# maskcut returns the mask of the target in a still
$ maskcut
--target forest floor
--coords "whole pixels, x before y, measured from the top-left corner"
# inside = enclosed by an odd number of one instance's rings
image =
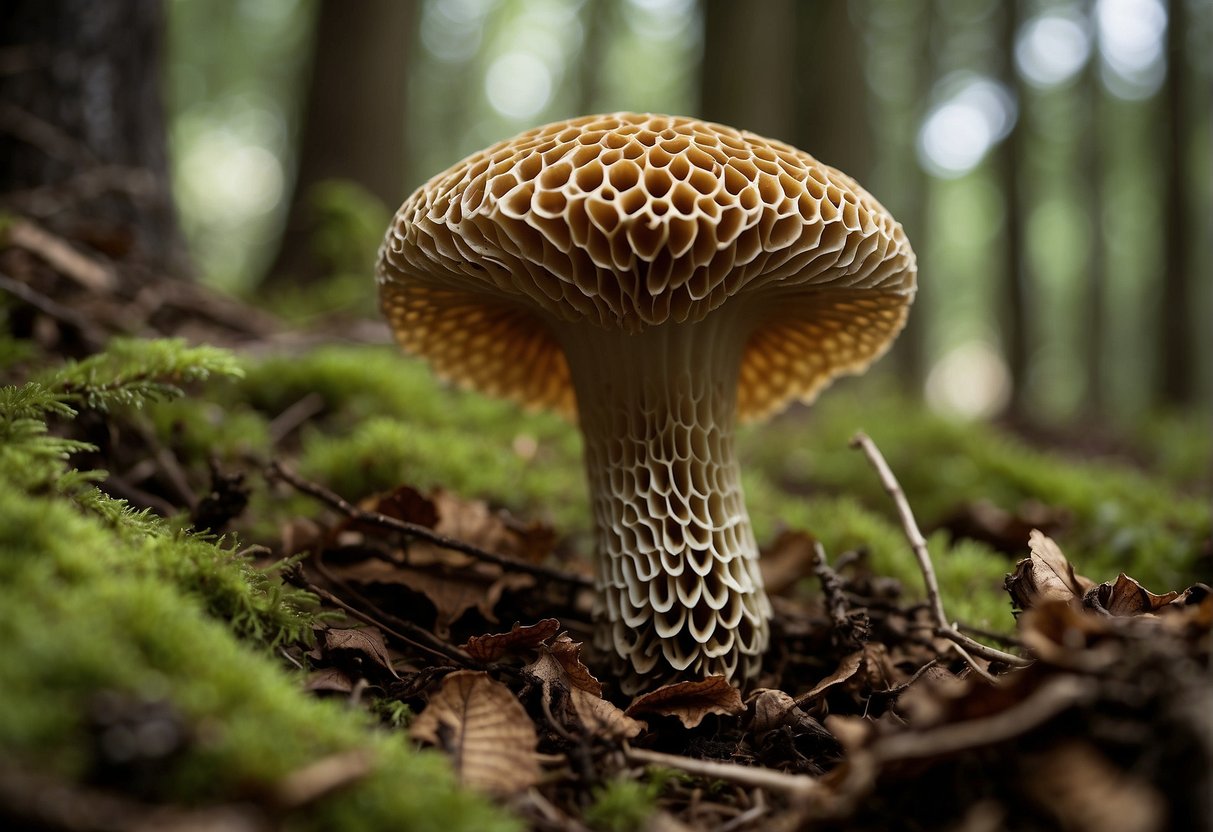
[[[0,251],[0,283],[11,332],[2,345],[9,386],[0,407],[8,507],[0,511],[0,550],[8,593],[0,640],[14,651],[0,669],[0,819],[20,829],[529,828],[545,830],[1056,829],[1116,832],[1206,828],[1213,813],[1212,596],[1206,584],[1213,556],[1206,502],[1144,476],[1023,455],[1025,472],[1004,461],[1002,440],[924,453],[890,430],[879,448],[843,410],[830,436],[848,479],[869,505],[818,493],[786,470],[746,486],[771,515],[762,564],[774,605],[772,646],[755,683],[742,691],[721,678],[675,683],[636,697],[622,696],[592,638],[592,590],[584,530],[550,525],[584,510],[584,498],[565,498],[576,447],[546,421],[509,431],[511,459],[536,460],[536,479],[519,479],[520,502],[507,499],[512,472],[485,474],[496,458],[464,454],[464,438],[426,431],[425,420],[398,426],[352,391],[354,366],[378,363],[378,347],[353,346],[354,361],[300,358],[331,340],[360,341],[366,325],[356,320],[303,333],[194,285],[100,272],[45,237]],[[509,408],[458,416],[444,394],[408,387],[406,408],[434,408],[433,425],[495,424]],[[164,341],[110,341],[114,335],[180,339],[232,349],[238,360]],[[119,582],[125,575],[152,582],[168,618],[152,618],[157,600]],[[925,468],[936,465],[966,494],[943,496]],[[426,445],[408,465],[385,456],[420,436]],[[447,760],[437,774],[410,767],[433,747]],[[932,533],[924,538],[915,515],[924,505]],[[314,391],[291,386],[289,363]],[[342,389],[325,389],[335,361]]]

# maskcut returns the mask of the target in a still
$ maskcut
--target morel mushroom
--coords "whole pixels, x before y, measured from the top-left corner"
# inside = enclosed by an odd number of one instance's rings
[[[769,639],[770,608],[758,566],[759,553],[744,504],[733,440],[735,421],[762,418],[795,400],[809,402],[836,375],[861,372],[886,349],[904,321],[916,287],[915,257],[901,228],[878,202],[849,177],[786,144],[691,118],[622,113],[584,117],[540,127],[476,153],[423,185],[400,208],[381,248],[378,275],[382,307],[404,351],[427,358],[438,375],[470,387],[579,418],[596,524],[599,646],[617,655],[622,687],[631,693],[673,678],[722,674],[739,682],[755,675]]]

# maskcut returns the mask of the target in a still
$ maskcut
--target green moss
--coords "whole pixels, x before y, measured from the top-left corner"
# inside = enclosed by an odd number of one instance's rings
[[[1068,528],[1057,537],[1079,568],[1094,576],[1126,571],[1148,584],[1165,587],[1182,585],[1196,578],[1196,554],[1201,540],[1209,535],[1210,519],[1207,502],[1169,484],[1163,479],[1111,461],[1075,461],[1035,449],[988,425],[953,422],[892,396],[861,395],[853,388],[824,398],[808,417],[797,413],[759,431],[749,431],[742,441],[743,454],[786,493],[830,492],[849,495],[886,517],[894,517],[893,505],[862,455],[848,447],[849,438],[864,428],[878,444],[899,479],[922,525],[929,527],[966,502],[984,499],[1010,511],[1034,501],[1069,515]]]
[[[282,671],[266,649],[280,642],[306,640],[314,623],[311,597],[256,569],[229,544],[175,531],[162,519],[131,511],[89,484],[101,475],[72,471],[67,457],[88,446],[49,435],[46,418],[72,418],[76,402],[99,408],[142,406],[150,399],[176,395],[176,383],[235,368],[227,356],[212,350],[191,350],[176,342],[121,343],[103,355],[42,374],[38,383],[0,389],[0,615],[0,639],[6,657],[0,664],[0,745],[10,763],[72,782],[87,782],[124,764],[107,756],[90,718],[102,696],[169,709],[182,722],[181,747],[171,755],[155,758],[138,779],[138,798],[194,806],[267,799],[286,776],[329,755],[362,750],[372,758],[372,773],[343,790],[284,816],[285,829],[514,829],[517,825],[479,799],[457,790],[447,764],[439,755],[415,750],[400,736],[374,731],[369,716],[306,696],[296,678]]]
[[[592,803],[585,809],[584,820],[591,828],[600,832],[631,832],[642,828],[656,809],[656,800],[660,789],[653,782],[625,779],[617,779],[595,788],[592,793]]]
[[[7,658],[0,665],[0,746],[22,765],[70,779],[83,779],[104,762],[96,757],[86,718],[99,692],[118,692],[134,699],[166,702],[183,717],[193,738],[184,752],[161,764],[149,796],[153,799],[199,804],[226,802],[268,791],[288,774],[324,756],[363,747],[375,756],[374,770],[368,779],[287,819],[292,828],[439,829],[512,829],[481,802],[457,791],[444,761],[436,755],[414,751],[401,738],[374,733],[365,719],[347,709],[311,699],[265,655],[237,641],[226,626],[207,612],[204,597],[215,589],[178,585],[179,560],[190,560],[185,541],[163,538],[140,543],[59,498],[38,497],[10,490],[0,512],[0,634]],[[231,553],[211,545],[212,575],[226,574]],[[192,547],[201,550],[211,544],[193,540]]]

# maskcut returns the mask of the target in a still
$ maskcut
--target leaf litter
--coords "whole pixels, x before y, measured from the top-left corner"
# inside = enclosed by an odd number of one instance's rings
[[[935,608],[907,597],[899,583],[872,573],[862,552],[844,553],[832,564],[809,533],[788,532],[766,553],[776,590],[773,646],[754,688],[744,692],[720,677],[672,683],[629,700],[620,694],[591,643],[591,598],[583,572],[548,566],[550,577],[526,571],[554,560],[555,533],[444,491],[428,495],[404,487],[359,509],[432,529],[469,545],[463,552],[413,538],[382,522],[346,512],[313,536],[302,570],[308,584],[335,594],[366,615],[349,628],[370,633],[363,647],[335,624],[323,640],[309,687],[337,694],[359,682],[337,654],[355,652],[375,695],[413,709],[412,738],[447,752],[462,783],[497,796],[534,829],[582,829],[594,791],[621,778],[648,781],[655,771],[682,770],[682,776],[663,783],[649,828],[882,830],[887,829],[1054,829],[1130,832],[1202,827],[1213,759],[1213,679],[1209,667],[1213,596],[1204,585],[1156,594],[1124,574],[1101,583],[1080,575],[1056,541],[1033,528],[1006,583],[1017,633],[1002,637],[1014,652],[980,650]],[[440,658],[419,649],[397,628],[406,623],[446,646]],[[825,589],[816,599],[795,590],[810,575]],[[923,543],[924,576],[929,588],[933,569]],[[319,676],[325,665],[343,667],[343,676]]]

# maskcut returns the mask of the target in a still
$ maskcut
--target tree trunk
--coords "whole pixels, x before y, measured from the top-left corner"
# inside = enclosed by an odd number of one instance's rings
[[[1177,406],[1189,404],[1194,400],[1196,388],[1196,349],[1191,309],[1195,294],[1192,285],[1192,260],[1190,246],[1188,175],[1185,154],[1188,107],[1186,88],[1188,64],[1184,59],[1188,26],[1185,0],[1169,0],[1168,5],[1166,103],[1167,121],[1165,126],[1168,155],[1163,198],[1165,243],[1158,330],[1160,341],[1157,372],[1158,396],[1163,404]]]
[[[90,244],[112,257],[137,262],[161,272],[182,273],[185,265],[184,249],[173,206],[168,170],[160,69],[164,39],[163,9],[159,0],[5,0],[0,9],[0,160],[0,202],[9,209],[33,217],[61,235]]]
[[[1086,99],[1088,128],[1083,132],[1082,150],[1085,160],[1087,187],[1085,195],[1087,213],[1090,225],[1090,240],[1086,273],[1086,286],[1082,302],[1084,307],[1083,359],[1086,385],[1083,408],[1092,415],[1102,415],[1107,402],[1107,392],[1104,374],[1105,331],[1107,310],[1107,285],[1103,212],[1104,206],[1104,158],[1101,150],[1106,137],[1102,128],[1103,86],[1100,79],[1100,66],[1097,27],[1093,27],[1092,55],[1082,79],[1082,93]],[[1095,20],[1095,1],[1088,2],[1088,19]]]
[[[794,79],[807,70],[798,63],[797,46],[794,0],[765,0],[755,3],[732,0],[703,0],[703,53],[701,71],[700,114],[706,119],[788,142],[795,142]]]
[[[823,162],[843,171],[864,185],[870,185],[874,145],[868,109],[868,95],[864,63],[865,49],[861,33],[848,14],[849,2],[811,2],[795,4],[795,21],[791,27],[796,34],[798,48],[789,53],[795,112],[793,141]]]
[[[1026,243],[1023,218],[1022,180],[1023,176],[1023,138],[1027,129],[1027,108],[1026,91],[1018,75],[1014,62],[1015,40],[1020,24],[1017,2],[1009,2],[1003,8],[1001,48],[1003,80],[1011,91],[1018,107],[1016,121],[997,153],[997,171],[1005,207],[1004,234],[1004,252],[1005,264],[998,294],[999,319],[1004,357],[1007,362],[1012,388],[1009,409],[1012,417],[1023,417],[1025,410],[1025,387],[1029,369],[1028,308],[1030,297],[1030,281],[1025,254]]]
[[[405,136],[408,68],[412,52],[418,3],[395,0],[364,0],[353,4],[336,0],[319,0],[312,62],[299,141],[299,156],[292,199],[279,251],[266,279],[270,283],[309,281],[325,277],[325,265],[317,259],[310,241],[316,226],[310,200],[314,185],[336,178],[357,184],[393,210],[403,199],[406,180]]]

